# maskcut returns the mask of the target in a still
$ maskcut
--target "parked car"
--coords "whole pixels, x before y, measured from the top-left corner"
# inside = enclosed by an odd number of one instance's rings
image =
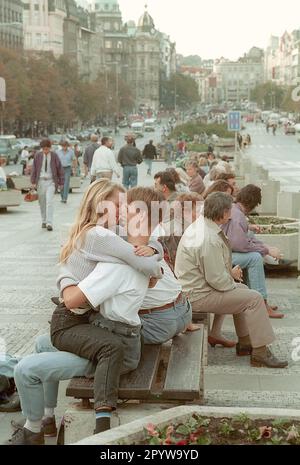
[[[18,148],[16,142],[16,137],[13,135],[1,135],[0,138],[0,156],[7,159],[6,160],[7,166],[11,161],[16,164],[18,161],[19,156],[18,152]]]
[[[294,135],[296,134],[296,130],[294,125],[286,125],[284,129],[285,135],[290,135],[288,134]]]

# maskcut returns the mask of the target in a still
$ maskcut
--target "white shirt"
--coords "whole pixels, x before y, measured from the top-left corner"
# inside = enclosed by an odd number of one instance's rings
[[[0,178],[2,178],[6,183],[7,179],[6,174],[3,168],[0,166]]]
[[[114,321],[118,321],[133,326],[137,326],[141,324],[138,314],[148,289],[149,280],[146,276],[127,265],[104,263],[98,263],[94,271],[78,285],[81,290],[94,308],[101,305],[100,313],[105,318]]]
[[[49,179],[47,180],[53,179],[51,167],[51,154],[49,153],[48,155],[44,154],[43,155],[43,161],[41,169],[40,178]],[[47,172],[46,169],[46,157],[47,159]]]
[[[113,151],[107,147],[102,145],[100,148],[95,151],[91,168],[91,175],[96,176],[98,172],[107,171],[113,171],[116,175],[120,175],[119,168],[116,161],[115,156]]]
[[[21,153],[21,160],[23,160],[27,161],[29,157],[29,151],[25,149],[23,149]]]
[[[157,308],[176,301],[177,298],[182,291],[182,287],[179,282],[175,277],[173,273],[170,268],[164,260],[160,261],[164,272],[163,278],[159,280],[154,288],[148,288],[147,293],[142,304],[141,309],[148,309]]]

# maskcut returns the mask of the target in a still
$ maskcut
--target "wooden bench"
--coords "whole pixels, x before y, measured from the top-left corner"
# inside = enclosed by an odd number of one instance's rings
[[[143,402],[173,402],[177,401],[184,402],[196,402],[202,405],[204,396],[203,371],[203,359],[204,325],[199,331],[191,333],[182,334],[176,337],[170,342],[163,345],[149,346],[144,346],[140,363],[137,369],[129,374],[121,377],[119,392],[119,399],[136,400]],[[73,378],[70,382],[66,391],[66,396],[81,399],[84,406],[87,407],[90,399],[94,398],[93,389],[93,379],[81,378]]]
[[[198,324],[203,324],[204,326],[204,331],[203,352],[203,360],[204,366],[208,366],[208,337],[210,330],[210,320],[211,314],[207,313],[199,313],[193,312],[192,317],[192,319],[193,323]]]

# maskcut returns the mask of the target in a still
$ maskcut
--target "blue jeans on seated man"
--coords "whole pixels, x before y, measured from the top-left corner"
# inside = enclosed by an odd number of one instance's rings
[[[14,375],[15,381],[20,398],[23,415],[31,421],[38,421],[43,417],[45,408],[54,408],[57,406],[58,390],[60,381],[72,379],[74,377],[93,377],[95,369],[94,365],[88,360],[68,352],[59,351],[51,344],[50,334],[46,334],[38,337],[36,341],[36,353],[25,357],[21,360],[15,368]],[[124,359],[122,374],[126,373],[136,368],[136,366],[131,366],[132,361]]]
[[[267,299],[267,292],[265,278],[264,264],[264,260],[261,254],[256,252],[242,253],[234,252],[232,255],[232,260],[233,266],[239,265],[243,270],[247,270],[247,281],[246,283],[250,289],[255,290],[261,294],[266,301]]]
[[[174,306],[166,310],[159,310],[146,314],[141,315],[142,331],[143,340],[144,344],[154,345],[157,344],[163,344],[185,330],[188,325],[192,320],[192,308],[190,302],[187,300],[183,303],[174,304]]]

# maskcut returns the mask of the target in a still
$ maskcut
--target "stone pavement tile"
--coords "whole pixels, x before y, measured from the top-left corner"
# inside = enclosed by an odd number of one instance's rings
[[[297,375],[287,375],[283,376],[278,374],[279,375],[267,376],[269,375],[262,376],[258,376],[259,385],[260,391],[271,391],[269,392],[276,391],[287,392],[292,391],[300,393],[300,373]]]
[[[205,405],[228,407],[232,406],[237,407],[244,407],[273,408],[277,408],[300,409],[300,393],[292,391],[251,391],[247,390],[243,391],[231,390],[207,390],[205,393]]]
[[[259,378],[258,374],[251,374],[241,377],[237,380],[236,376],[232,376],[232,374],[217,374],[209,373],[205,372],[204,384],[205,390],[213,390],[220,387],[224,390],[250,390],[257,391],[261,389]]]

